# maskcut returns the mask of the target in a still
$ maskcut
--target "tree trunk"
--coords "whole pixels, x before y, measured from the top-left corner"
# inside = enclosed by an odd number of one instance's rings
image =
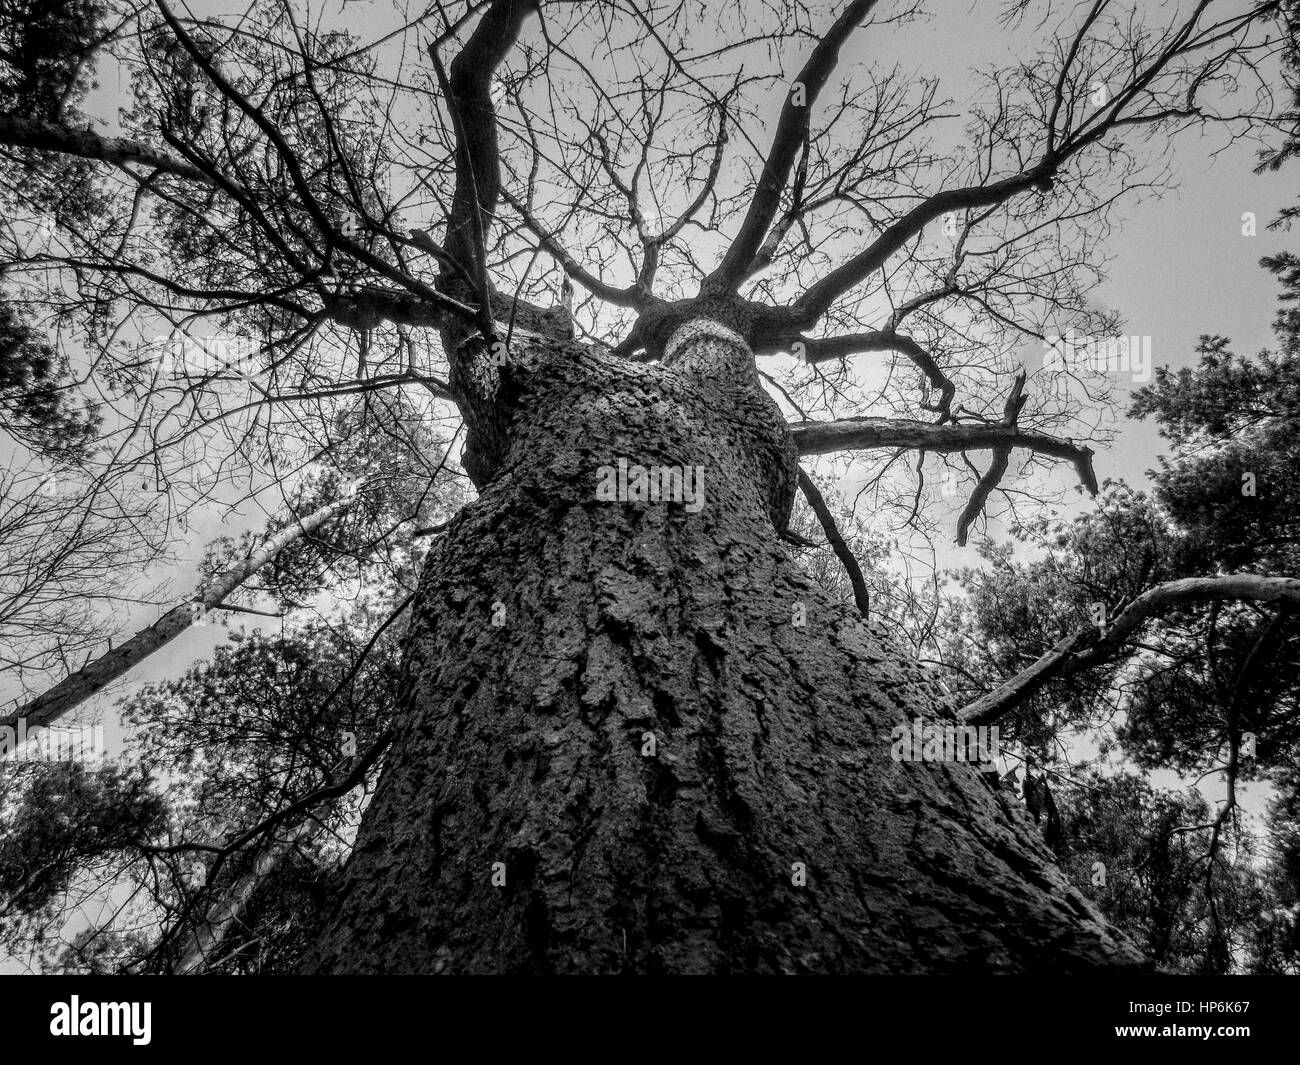
[[[302,537],[311,535],[352,506],[354,499],[346,498],[326,505],[307,515],[290,519],[283,529],[271,536],[248,556],[216,575],[199,588],[192,600],[172,608],[122,643],[89,662],[0,721],[0,730],[8,728],[15,734],[24,719],[27,728],[47,727],[184,633],[209,611],[218,609],[226,599],[262,568],[278,557],[282,551]]]
[[[413,613],[404,722],[365,818],[334,910],[304,969],[319,972],[502,973],[656,973],[1065,971],[1144,966],[1140,955],[1069,886],[1025,818],[965,764],[893,761],[891,731],[918,716],[940,721],[941,693],[916,665],[891,648],[889,634],[817,588],[779,540],[793,496],[796,451],[777,407],[761,390],[746,341],[714,321],[697,319],[675,326],[656,366],[634,366],[569,345],[533,352],[501,370],[500,389],[509,444],[492,481],[457,521],[428,565]],[[597,494],[600,467],[617,467],[620,457],[643,466],[703,467],[704,503],[602,501]]]

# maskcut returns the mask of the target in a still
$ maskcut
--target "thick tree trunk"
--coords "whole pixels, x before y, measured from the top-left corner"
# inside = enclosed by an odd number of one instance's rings
[[[304,969],[323,972],[580,973],[1071,971],[1144,965],[1141,958],[1066,882],[1026,820],[964,764],[893,761],[891,729],[940,714],[940,693],[875,624],[865,626],[802,573],[778,538],[793,494],[796,454],[779,412],[761,390],[745,343],[715,323],[695,321],[674,331],[660,366],[633,367],[568,345],[503,370],[509,446],[494,480],[451,530],[424,575],[413,618],[406,716],[346,872],[338,906]],[[703,467],[704,504],[601,501],[598,470],[622,459],[645,466]]]

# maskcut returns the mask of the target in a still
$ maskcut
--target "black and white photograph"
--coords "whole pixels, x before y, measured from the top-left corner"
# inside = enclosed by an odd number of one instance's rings
[[[39,1045],[147,1047],[207,990],[264,1010],[265,982],[142,980],[137,977],[283,977],[326,1014],[344,976],[872,976],[853,996],[944,996],[971,977],[991,995],[1057,995],[1066,978],[1116,1000],[1072,1023],[1083,1046],[1264,1037],[1263,993],[1288,998],[1300,965],[1300,1],[1265,0],[0,0],[0,976],[45,1004],[9,1027]]]

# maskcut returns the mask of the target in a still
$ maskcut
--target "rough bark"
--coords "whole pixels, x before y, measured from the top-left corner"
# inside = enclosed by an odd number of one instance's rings
[[[893,649],[887,632],[818,589],[779,540],[793,496],[797,448],[775,405],[762,393],[746,342],[715,322],[661,328],[661,365],[632,365],[570,345],[525,354],[501,371],[508,445],[493,480],[455,522],[423,576],[412,619],[405,716],[322,936],[303,968],[318,972],[476,973],[1067,972],[1143,966],[1142,958],[1068,884],[1016,805],[990,791],[967,764],[892,761],[891,729],[918,716],[938,720],[943,697],[919,668]],[[676,502],[602,502],[596,498],[597,470],[622,458],[644,465],[704,466],[706,504],[697,513]],[[796,862],[806,868],[806,886],[795,885]]]

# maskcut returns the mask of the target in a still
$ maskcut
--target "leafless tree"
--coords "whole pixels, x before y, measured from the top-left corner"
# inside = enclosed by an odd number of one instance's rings
[[[429,424],[464,425],[463,470],[479,493],[440,536],[413,602],[401,718],[346,873],[347,892],[303,966],[317,971],[764,971],[1141,966],[1141,958],[1073,893],[1034,836],[968,771],[889,758],[891,726],[940,712],[934,684],[878,621],[818,590],[793,557],[790,521],[801,456],[859,453],[883,529],[918,523],[924,456],[947,456],[968,500],[956,530],[963,541],[1013,470],[1060,462],[1091,492],[1106,377],[1070,366],[1025,365],[1060,332],[1114,333],[1115,317],[1090,305],[1115,207],[1171,182],[1167,147],[1186,130],[1233,138],[1267,135],[1275,119],[1265,72],[1280,48],[1271,3],[1011,3],[1004,26],[1039,40],[1039,54],[991,75],[960,105],[935,82],[850,57],[861,42],[881,49],[920,6],[871,0],[714,8],[677,3],[438,3],[367,42],[313,23],[290,3],[262,0],[233,20],[200,19],[161,0],[107,19],[99,67],[129,76],[135,100],[113,135],[66,116],[0,112],[8,195],[56,218],[52,247],[24,250],[7,270],[26,306],[76,327],[84,387],[103,391],[107,484],[147,478],[176,512],[293,483],[337,455],[340,410],[403,433],[387,395]],[[704,471],[704,504],[599,497],[599,471],[619,463]],[[221,338],[221,354],[194,367],[184,339]],[[80,184],[71,207],[51,195],[71,173]]]

